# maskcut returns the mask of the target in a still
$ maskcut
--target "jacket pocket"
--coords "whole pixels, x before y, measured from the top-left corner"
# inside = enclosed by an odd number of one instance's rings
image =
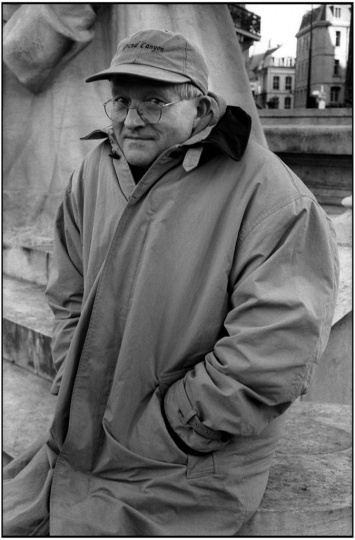
[[[186,474],[187,478],[197,478],[211,475],[215,473],[215,461],[213,452],[202,455],[196,455],[190,454],[187,449],[186,454],[187,461]],[[171,385],[178,380],[184,377],[188,370],[189,369],[181,369],[158,377],[159,388],[162,399]],[[169,433],[168,435],[175,446],[177,445]]]
[[[180,369],[175,371],[158,376],[158,381],[160,392],[162,397],[164,397],[167,391],[172,384],[178,380],[184,377],[188,370],[189,369]]]

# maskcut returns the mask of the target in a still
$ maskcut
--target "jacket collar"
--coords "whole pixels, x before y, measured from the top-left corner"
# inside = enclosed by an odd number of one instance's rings
[[[178,145],[177,150],[186,147],[191,148],[202,145],[204,148],[202,153],[207,155],[207,150],[214,148],[216,152],[223,153],[233,160],[238,161],[241,159],[247,146],[251,130],[251,118],[241,107],[228,106],[225,113],[212,129],[208,127],[196,136],[194,136],[182,145]],[[94,130],[86,136],[81,138],[81,140],[110,139],[111,145],[113,145],[112,130],[111,126],[101,129]],[[114,146],[113,153],[116,154]]]
[[[212,129],[210,133],[201,143],[205,146],[211,145],[235,161],[239,161],[242,157],[247,146],[251,130],[251,118],[244,110],[239,107],[232,106],[228,106],[225,113],[218,122]]]

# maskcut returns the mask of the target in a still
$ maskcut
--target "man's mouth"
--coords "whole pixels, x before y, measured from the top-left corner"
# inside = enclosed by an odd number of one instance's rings
[[[136,136],[125,136],[124,139],[132,140],[136,140],[140,141],[145,140],[153,140],[153,138],[152,137]]]

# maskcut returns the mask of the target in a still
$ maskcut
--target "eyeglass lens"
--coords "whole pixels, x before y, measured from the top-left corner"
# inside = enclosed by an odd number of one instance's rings
[[[137,108],[137,111],[141,118],[148,123],[155,123],[159,122],[161,115],[161,107],[153,103],[149,102],[141,102]],[[127,116],[129,108],[124,103],[120,102],[109,101],[105,106],[106,113],[110,119],[114,120],[118,122],[123,122]]]

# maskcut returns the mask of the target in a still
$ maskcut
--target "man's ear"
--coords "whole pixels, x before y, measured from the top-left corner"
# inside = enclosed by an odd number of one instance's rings
[[[194,121],[194,128],[197,126],[200,121],[201,120],[209,114],[211,110],[211,99],[207,96],[202,96],[195,99],[197,100],[196,115]]]

